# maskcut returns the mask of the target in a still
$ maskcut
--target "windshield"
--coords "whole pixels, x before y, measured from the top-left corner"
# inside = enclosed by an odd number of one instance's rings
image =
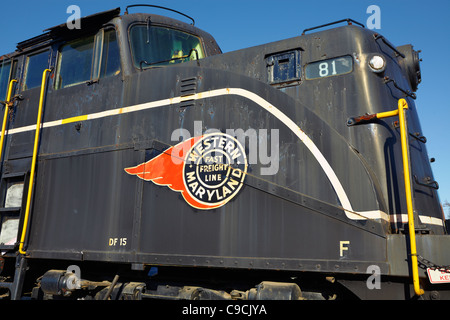
[[[146,68],[154,66],[168,65],[193,60],[202,59],[204,55],[200,39],[197,37],[184,32],[172,29],[148,25],[136,25],[131,28],[130,33],[131,47],[134,65],[139,68]]]

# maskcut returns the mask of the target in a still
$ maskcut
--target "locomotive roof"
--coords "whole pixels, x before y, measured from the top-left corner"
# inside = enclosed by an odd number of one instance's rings
[[[98,13],[81,18],[80,21],[84,28],[80,29],[68,29],[66,23],[62,24],[43,30],[45,33],[18,43],[17,46],[18,51],[23,51],[24,49],[32,47],[38,44],[46,43],[60,38],[71,37],[83,32],[86,30],[90,30],[100,27],[115,17],[120,15],[120,8],[116,8],[114,9]]]
[[[80,18],[81,29],[69,29],[65,23],[43,30],[44,33],[35,37],[22,41],[17,44],[17,49],[15,52],[1,56],[0,59],[5,58],[9,58],[19,54],[25,50],[33,48],[37,46],[45,45],[57,40],[70,39],[91,31],[98,29],[115,18],[120,17],[125,24],[130,24],[134,22],[146,22],[150,20],[153,25],[161,25],[184,30],[201,37],[204,39],[206,45],[210,42],[215,42],[214,38],[208,33],[194,26],[172,18],[153,14],[143,13],[138,13],[128,14],[126,11],[124,15],[120,16],[120,8],[117,8]]]

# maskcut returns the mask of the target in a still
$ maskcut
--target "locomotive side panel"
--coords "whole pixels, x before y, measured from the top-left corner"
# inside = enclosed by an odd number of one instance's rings
[[[133,150],[126,149],[118,151],[106,151],[95,154],[74,155],[54,158],[48,157],[40,161],[38,177],[39,182],[36,186],[34,209],[36,213],[33,217],[29,248],[30,255],[34,256],[37,252],[48,252],[47,257],[57,258],[58,254],[51,254],[56,252],[69,258],[71,254],[77,259],[82,258],[82,251],[109,251],[118,234],[122,239],[132,239],[134,209],[132,205],[135,199],[136,185],[123,183],[121,177],[110,169],[128,162],[133,158]],[[127,248],[123,240],[121,248]]]
[[[218,257],[234,257],[239,262],[233,267],[245,267],[249,258],[260,259],[253,262],[257,268],[268,268],[261,259],[268,259],[282,263],[283,259],[298,259],[287,268],[297,269],[300,260],[309,263],[308,269],[316,269],[315,260],[350,260],[348,268],[354,270],[356,264],[363,273],[365,266],[376,261],[382,265],[386,262],[383,224],[364,218],[365,212],[343,211],[340,198],[321,164],[316,157],[285,123],[250,98],[224,92],[215,97],[197,99],[194,105],[183,107],[179,103],[169,104],[178,97],[153,101],[150,97],[163,97],[175,92],[179,75],[189,77],[195,75],[200,79],[197,89],[200,93],[217,92],[222,86],[236,87],[249,93],[264,95],[280,113],[311,120],[303,122],[305,131],[317,142],[323,134],[331,137],[327,143],[320,142],[319,147],[335,169],[337,163],[351,165],[353,174],[366,177],[359,182],[375,212],[378,205],[377,198],[371,181],[359,159],[345,143],[309,111],[274,89],[267,90],[264,85],[244,77],[224,73],[217,79],[215,70],[177,67],[151,70],[131,80],[144,84],[153,84],[151,90],[144,90],[130,108],[122,108],[122,113],[91,121],[101,130],[90,136],[91,141],[99,141],[96,135],[116,137],[120,131],[121,144],[110,146],[100,146],[41,156],[37,201],[33,223],[33,236],[29,251],[32,257],[60,257],[72,254],[74,258],[112,260],[121,257],[129,262],[159,263],[160,259],[169,264],[193,264],[223,266]],[[223,133],[240,129],[249,135],[243,142],[248,166],[241,188],[231,200],[222,206],[208,210],[203,210],[188,202],[179,191],[168,187],[173,181],[159,182],[153,178],[143,182],[135,175],[127,174],[126,169],[157,158],[178,143],[179,136],[173,134],[184,125],[183,129],[194,137],[212,129]],[[270,175],[260,174],[272,164],[262,163],[258,158],[268,150],[261,149],[264,142],[271,146],[271,139],[277,139],[274,143],[290,147],[280,151],[278,170]],[[72,123],[60,128],[48,128],[48,145],[59,145],[58,140],[73,134]],[[271,136],[256,137],[259,146],[257,162],[250,162],[253,151],[249,133],[267,129]],[[229,189],[206,189],[199,195],[201,199],[220,197],[237,186],[231,182]],[[344,160],[330,157],[333,148],[347,149]],[[340,241],[352,242],[352,251],[341,252]],[[135,111],[136,106],[146,107],[141,102],[149,101],[149,110]],[[155,79],[163,79],[166,85],[158,88]],[[204,257],[195,263],[186,256]],[[81,229],[72,227],[79,216]],[[51,130],[59,130],[63,135],[52,135]],[[110,239],[123,239],[117,242],[110,245]],[[52,232],[56,222],[60,231]],[[167,83],[175,84],[174,88],[167,87]],[[82,235],[84,241],[74,241]],[[168,119],[163,124],[159,119]],[[66,196],[54,197],[58,193]],[[74,238],[65,236],[72,233]]]

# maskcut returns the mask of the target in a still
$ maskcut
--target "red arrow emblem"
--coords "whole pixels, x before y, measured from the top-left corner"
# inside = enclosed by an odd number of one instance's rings
[[[144,180],[149,181],[161,186],[167,186],[172,190],[181,193],[186,202],[195,208],[206,210],[221,207],[234,197],[241,190],[247,169],[245,150],[236,139],[228,135],[220,133],[214,133],[198,137],[191,138],[165,150],[164,152],[150,160],[137,166],[123,169],[130,175],[135,175]]]

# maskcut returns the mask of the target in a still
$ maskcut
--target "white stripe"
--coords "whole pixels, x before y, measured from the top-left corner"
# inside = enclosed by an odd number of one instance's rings
[[[419,215],[419,219],[421,223],[433,225],[444,226],[444,224],[443,219],[438,218],[429,216]],[[391,223],[408,223],[408,215],[406,214],[396,214],[391,216]]]
[[[177,97],[150,102],[137,105],[114,109],[96,113],[89,114],[87,118],[89,120],[150,109],[170,105],[177,104],[185,100],[195,100],[216,97],[230,94],[244,97],[254,102],[276,117],[288,127],[306,146],[317,160],[327,176],[335,191],[348,218],[356,220],[369,219],[381,219],[389,221],[389,215],[379,210],[359,212],[354,211],[344,189],[334,171],[326,159],[311,139],[299,128],[297,124],[277,108],[259,96],[249,91],[239,88],[224,88],[190,95],[187,97]],[[35,130],[36,125],[32,125],[9,130],[6,134],[11,134]],[[61,125],[63,121],[63,119],[44,123],[42,127],[46,128]],[[442,220],[437,218],[421,216],[428,219],[430,223],[442,225]]]
[[[419,215],[419,220],[420,218],[421,223],[428,224],[443,226],[443,220],[435,217]]]
[[[202,98],[220,96],[220,95],[231,94],[242,96],[247,98],[258,104],[285,124],[306,146],[317,160],[327,176],[335,191],[348,218],[355,220],[368,219],[383,219],[388,220],[388,215],[382,211],[354,212],[344,189],[334,171],[326,159],[314,143],[301,129],[297,124],[277,108],[259,96],[249,91],[238,88],[227,88],[206,92],[199,94]]]

